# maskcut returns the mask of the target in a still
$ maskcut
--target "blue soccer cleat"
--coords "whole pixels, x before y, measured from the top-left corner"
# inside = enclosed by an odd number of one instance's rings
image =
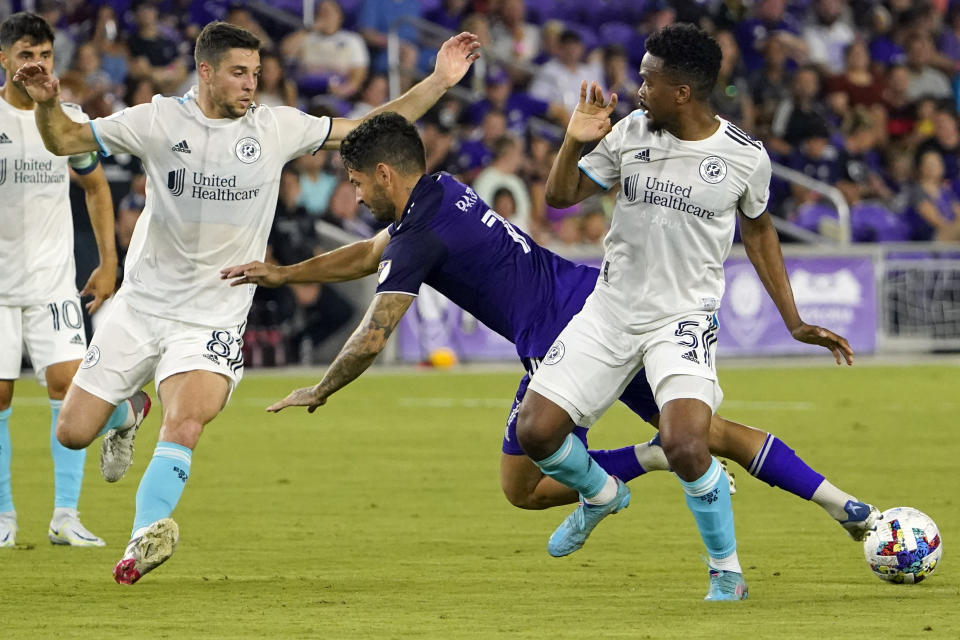
[[[617,492],[613,500],[603,505],[591,505],[582,500],[574,512],[566,518],[550,537],[547,547],[550,555],[556,557],[562,557],[570,554],[581,548],[592,531],[602,519],[608,515],[615,513],[628,506],[630,501],[630,489],[620,480],[616,477],[617,487]]]
[[[718,570],[711,567],[709,571],[710,577],[710,584],[708,593],[704,599],[707,601],[734,601],[745,600],[748,596],[748,589],[742,574],[738,572]]]
[[[881,512],[874,506],[858,501],[848,500],[843,509],[847,514],[847,520],[840,522],[854,541],[863,541],[869,532],[876,529],[877,521],[882,518]]]

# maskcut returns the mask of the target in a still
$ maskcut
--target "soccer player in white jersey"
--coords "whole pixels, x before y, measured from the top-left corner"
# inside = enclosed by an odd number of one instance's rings
[[[560,335],[533,377],[520,411],[517,435],[521,446],[545,473],[581,493],[581,503],[551,536],[547,549],[557,557],[577,551],[600,519],[629,505],[630,489],[591,461],[581,442],[570,434],[575,425],[590,426],[612,403],[642,366],[659,405],[661,443],[671,467],[679,477],[709,555],[710,585],[706,600],[741,600],[748,595],[738,558],[728,483],[706,443],[711,417],[722,400],[714,363],[717,330],[716,315],[724,289],[723,263],[730,249],[737,214],[746,251],[795,339],[831,349],[838,363],[852,363],[852,353],[846,340],[822,328],[805,324],[797,312],[775,231],[766,212],[771,163],[761,144],[714,113],[707,100],[719,70],[721,53],[716,41],[693,25],[668,25],[648,38],[641,68],[640,108],[611,128],[609,116],[618,102],[614,94],[607,103],[596,84],[582,86],[580,99],[546,184],[547,201],[554,206],[567,207],[600,190],[620,185],[597,287]],[[597,148],[580,159],[584,144],[600,140]]]
[[[142,158],[148,176],[147,203],[135,231],[125,265],[125,278],[107,318],[99,326],[63,406],[58,433],[61,442],[72,448],[87,447],[118,400],[153,378],[164,410],[159,442],[138,488],[131,540],[113,575],[118,583],[131,584],[171,556],[179,538],[177,525],[170,517],[189,476],[192,454],[204,427],[219,413],[242,374],[241,338],[254,287],[227,288],[219,279],[220,268],[263,258],[277,200],[281,168],[290,160],[323,147],[334,148],[359,122],[338,118],[315,118],[289,107],[265,108],[252,103],[260,67],[258,39],[244,29],[223,23],[211,23],[202,30],[194,49],[200,85],[181,98],[155,97],[151,103],[132,107],[85,125],[74,124],[57,104],[58,81],[39,65],[26,65],[16,72],[37,102],[36,120],[46,146],[58,156],[95,150],[105,154],[128,152]],[[446,41],[438,53],[435,71],[401,97],[371,112],[396,111],[412,120],[420,117],[448,88],[460,80],[479,54],[477,36],[465,32]]]
[[[54,512],[47,535],[53,544],[77,546],[104,546],[104,542],[81,524],[77,510],[86,452],[67,449],[56,439],[56,425],[63,398],[87,348],[79,295],[92,295],[86,309],[93,313],[114,291],[116,272],[113,207],[108,185],[95,153],[86,152],[67,158],[55,156],[45,148],[34,120],[34,101],[17,82],[8,81],[0,90],[0,255],[3,263],[0,273],[0,548],[16,545],[17,517],[12,497],[10,467],[12,450],[9,426],[14,385],[20,373],[23,346],[27,349],[39,380],[46,385],[52,414],[50,442],[55,482]],[[11,15],[0,26],[0,63],[9,79],[23,63],[34,62],[48,71],[53,68],[53,30],[39,15],[23,12]],[[85,194],[101,262],[80,294],[76,291],[68,164],[72,167]],[[121,402],[105,427],[131,426],[150,409],[146,394],[136,394],[131,402]],[[71,121],[86,122],[87,118],[77,105],[64,104],[64,112]]]

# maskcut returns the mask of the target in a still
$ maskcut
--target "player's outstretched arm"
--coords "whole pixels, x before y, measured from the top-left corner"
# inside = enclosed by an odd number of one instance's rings
[[[115,289],[118,259],[116,249],[114,212],[110,189],[102,167],[98,166],[91,173],[77,175],[77,181],[85,193],[85,200],[97,244],[100,264],[94,269],[81,292],[81,296],[94,296],[86,305],[89,314],[95,313],[107,298],[113,295]]]
[[[232,280],[230,286],[253,284],[272,288],[295,283],[325,283],[355,280],[376,272],[383,252],[389,240],[389,235],[385,229],[372,238],[352,243],[290,266],[282,266],[272,265],[257,261],[222,269],[220,273],[221,279]]]
[[[766,212],[754,219],[740,215],[741,235],[746,252],[766,290],[776,305],[788,329],[796,340],[806,343],[823,346],[832,352],[838,365],[846,361],[847,365],[852,365],[852,351],[846,339],[824,328],[804,323],[800,317],[786,270],[777,234],[770,219],[770,214]]]
[[[20,67],[14,75],[13,80],[22,83],[26,91],[36,103],[35,119],[43,141],[48,150],[57,155],[69,155],[100,150],[90,125],[75,122],[66,115],[59,104],[59,80],[45,71],[39,63],[26,63]]]
[[[584,144],[602,139],[612,128],[610,117],[617,104],[617,94],[611,94],[609,101],[605,102],[602,90],[596,82],[591,83],[588,90],[587,82],[582,82],[578,104],[569,121],[564,139],[547,179],[545,187],[545,196],[547,203],[556,208],[564,208],[574,205],[600,190],[600,186],[583,174],[577,166]]]
[[[289,406],[306,406],[310,414],[326,402],[328,397],[357,378],[371,365],[385,346],[388,339],[415,297],[409,294],[387,293],[377,294],[371,303],[363,320],[348,340],[326,372],[322,380],[315,386],[295,390],[284,399],[268,407],[266,411],[277,412]]]
[[[417,120],[442,97],[444,93],[462,79],[472,64],[480,55],[480,41],[476,35],[468,32],[462,32],[444,42],[438,53],[434,71],[426,78],[414,86],[401,96],[371,111],[362,119],[368,119],[380,113],[391,111],[398,113],[410,121]],[[363,120],[333,118],[331,132],[323,148],[338,148],[339,142]]]

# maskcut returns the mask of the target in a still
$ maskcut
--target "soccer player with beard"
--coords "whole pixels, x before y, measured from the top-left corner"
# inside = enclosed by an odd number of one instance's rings
[[[86,336],[80,306],[80,295],[93,295],[86,308],[93,314],[114,292],[116,275],[116,256],[113,208],[109,188],[96,154],[85,152],[66,158],[53,155],[44,146],[34,118],[35,102],[18,81],[9,81],[0,90],[0,234],[0,255],[4,261],[0,274],[0,549],[16,545],[17,517],[12,498],[10,468],[12,450],[9,428],[14,382],[19,376],[24,345],[39,380],[46,385],[51,411],[50,445],[54,469],[54,510],[47,536],[53,544],[81,547],[102,546],[106,543],[81,524],[77,510],[87,452],[68,449],[57,440],[56,429],[63,399],[86,350]],[[11,15],[0,24],[0,62],[9,80],[23,63],[34,62],[49,72],[53,69],[54,32],[42,17],[25,11]],[[80,294],[76,290],[68,164],[86,195],[86,202],[96,238],[100,260]],[[149,409],[149,397],[136,390],[120,398],[101,431],[108,432],[115,428],[137,429]],[[63,104],[63,111],[71,121],[86,122],[88,118],[77,105]]]
[[[259,40],[243,28],[216,21],[205,26],[194,48],[200,84],[180,99],[155,96],[153,100],[81,126],[68,118],[58,104],[58,82],[43,65],[25,64],[15,75],[37,103],[36,121],[46,147],[59,156],[98,150],[101,154],[130,153],[142,158],[148,178],[147,204],[135,230],[125,266],[125,278],[110,313],[97,330],[63,405],[57,434],[62,444],[80,449],[91,443],[117,402],[154,378],[163,412],[159,442],[139,485],[130,542],[113,572],[116,582],[130,585],[171,557],[179,539],[178,526],[170,517],[189,478],[193,452],[205,426],[220,412],[243,373],[242,334],[254,287],[225,290],[217,276],[223,266],[263,258],[276,205],[281,168],[294,157],[336,146],[359,122],[340,118],[315,118],[291,107],[264,108],[252,104],[260,69]],[[399,98],[381,107],[417,119],[460,79],[479,55],[476,35],[463,33],[446,41],[437,55],[436,71]],[[133,435],[121,430],[116,439],[131,443],[109,449],[103,465],[117,479],[130,467]]]
[[[489,208],[471,188],[444,173],[425,175],[425,150],[414,126],[397,114],[384,113],[361,124],[342,141],[341,156],[360,198],[380,221],[392,223],[377,235],[290,266],[267,265],[260,261],[224,268],[220,277],[232,279],[231,286],[255,285],[275,287],[290,283],[340,282],[378,273],[377,293],[362,322],[317,385],[295,390],[268,409],[276,412],[290,406],[306,406],[311,413],[371,366],[424,283],[431,286],[514,344],[527,373],[521,381],[507,423],[501,458],[501,487],[513,505],[536,510],[578,501],[577,492],[544,475],[516,443],[516,418],[531,376],[542,366],[557,335],[582,306],[602,274],[598,269],[573,263],[547,250]],[[772,434],[712,415],[709,448],[718,455],[730,457],[761,480],[820,505],[858,541],[874,526],[877,510],[835,487]],[[670,468],[656,437],[651,442],[609,451],[589,451],[591,458],[606,471],[626,482],[648,471]],[[638,372],[624,390],[619,399],[644,420],[657,425],[659,411],[643,371]],[[573,434],[586,446],[586,428],[576,427]]]
[[[715,371],[716,315],[724,290],[723,263],[729,252],[738,215],[745,249],[794,339],[828,348],[838,362],[852,364],[852,352],[846,340],[825,329],[804,323],[796,308],[776,234],[766,210],[771,167],[763,146],[731,123],[717,116],[708,101],[717,77],[722,52],[714,39],[693,25],[675,23],[650,35],[641,65],[640,109],[611,127],[610,116],[617,103],[615,94],[606,102],[597,84],[582,84],[580,100],[546,183],[547,202],[556,207],[568,207],[603,189],[620,185],[598,284],[582,308],[560,334],[532,379],[520,410],[517,435],[523,449],[547,475],[576,490],[584,500],[551,536],[548,547],[553,556],[576,552],[602,518],[629,505],[630,489],[593,462],[583,444],[571,433],[575,426],[589,426],[603,414],[642,367],[660,409],[660,438],[666,458],[678,476],[708,552],[710,582],[707,601],[742,600],[748,594],[738,557],[728,483],[707,445],[711,419],[723,398]],[[597,141],[597,147],[581,159],[583,145]]]

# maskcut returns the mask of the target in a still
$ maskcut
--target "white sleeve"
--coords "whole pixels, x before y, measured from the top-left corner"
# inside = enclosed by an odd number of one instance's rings
[[[328,139],[332,125],[331,117],[314,117],[295,108],[283,106],[273,108],[279,129],[278,134],[279,139],[285,141],[289,159],[316,152]]]
[[[747,179],[745,189],[738,202],[738,209],[749,218],[754,219],[763,214],[767,207],[769,196],[769,187],[771,175],[771,162],[765,149],[761,149],[760,158],[753,171]]]
[[[97,152],[86,152],[74,155],[68,158],[69,165],[80,175],[84,175],[93,171],[97,167],[99,158]],[[73,121],[82,124],[89,122],[89,117],[85,114],[80,106],[72,103],[61,103],[64,113]]]
[[[627,123],[632,118],[629,116],[617,122],[610,131],[591,152],[581,158],[578,164],[579,169],[594,182],[607,191],[619,182],[621,169],[621,148]]]
[[[153,129],[152,122],[156,113],[156,106],[151,102],[126,108],[105,118],[97,118],[89,123],[103,156],[108,156],[118,153],[129,153],[142,158],[145,154],[148,134]]]

